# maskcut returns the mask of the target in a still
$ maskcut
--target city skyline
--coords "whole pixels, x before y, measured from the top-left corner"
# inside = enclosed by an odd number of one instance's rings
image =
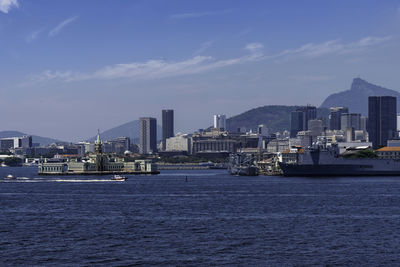
[[[175,111],[175,132],[192,132],[198,128],[210,126],[213,114],[226,114],[228,118],[255,107],[274,104],[291,105],[320,105],[327,95],[348,89],[351,79],[358,76],[390,89],[400,89],[400,79],[396,73],[400,56],[397,52],[400,20],[400,5],[398,1],[337,1],[333,3],[287,1],[283,3],[255,1],[250,5],[245,1],[192,2],[182,1],[115,1],[111,2],[93,1],[78,2],[64,1],[41,1],[39,6],[35,1],[0,1],[0,40],[3,44],[0,54],[2,63],[0,87],[0,111],[3,115],[0,130],[13,130],[70,141],[86,140],[98,127],[105,130],[142,117],[153,117],[161,121],[161,110],[168,107]]]

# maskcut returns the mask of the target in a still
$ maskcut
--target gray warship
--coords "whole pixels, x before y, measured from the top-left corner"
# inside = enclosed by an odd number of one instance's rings
[[[279,164],[284,176],[400,176],[400,161],[391,159],[367,158],[346,158],[339,155],[339,150],[337,146],[327,147],[323,145],[314,145],[303,152],[296,155],[297,159],[296,161],[288,162],[280,162]]]
[[[242,153],[236,153],[230,155],[230,160],[228,166],[228,171],[231,175],[248,176],[257,176],[259,173],[259,169],[255,164],[255,159],[253,155]]]

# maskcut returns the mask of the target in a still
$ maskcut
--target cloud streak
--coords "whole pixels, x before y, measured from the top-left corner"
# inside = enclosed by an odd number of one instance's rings
[[[75,21],[75,20],[79,17],[75,16],[67,19],[58,24],[56,27],[49,31],[48,35],[49,37],[53,37],[59,34],[63,29],[64,28]]]
[[[213,40],[212,40],[202,43],[200,48],[193,53],[193,55],[198,55],[204,52],[208,49],[213,45],[215,41]]]
[[[39,30],[34,31],[27,35],[26,38],[25,37],[27,43],[30,43],[35,41],[40,35],[43,31],[43,29],[39,29]]]
[[[90,73],[84,73],[69,71],[55,71],[47,70],[38,75],[31,76],[31,82],[61,81],[68,82],[91,80],[106,80],[126,78],[135,80],[154,79],[196,74],[208,72],[231,66],[252,62],[261,61],[270,61],[291,60],[301,58],[312,58],[319,57],[331,54],[343,54],[363,51],[374,46],[382,44],[392,39],[391,37],[367,37],[354,42],[344,43],[337,40],[329,41],[318,44],[309,43],[294,49],[289,49],[273,55],[265,55],[263,51],[264,47],[261,43],[249,43],[243,48],[248,53],[242,56],[223,60],[218,60],[209,56],[203,56],[197,55],[189,59],[178,61],[150,60],[143,62],[136,62],[106,66]],[[321,79],[313,77],[300,77],[303,79]]]
[[[336,54],[340,55],[345,54],[364,51],[369,48],[386,42],[392,40],[392,36],[387,36],[385,37],[366,37],[361,39],[356,42],[344,43],[339,40],[332,40],[324,42],[319,44],[309,43],[302,46],[296,49],[291,49],[285,50],[277,55],[277,59],[278,58],[285,60],[291,59],[299,57],[309,57],[311,58],[318,57],[330,54]]]
[[[0,0],[0,12],[6,13],[6,14],[13,8],[17,8],[19,7],[19,3],[18,0]]]
[[[228,10],[214,11],[199,12],[191,13],[186,13],[174,14],[170,16],[170,19],[176,19],[174,20],[183,19],[188,19],[204,17],[209,16],[221,15],[229,13],[233,10],[230,9],[226,9]]]

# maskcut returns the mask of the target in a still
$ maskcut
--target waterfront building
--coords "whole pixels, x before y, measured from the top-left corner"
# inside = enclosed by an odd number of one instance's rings
[[[398,146],[390,146],[392,147],[386,146],[388,147],[383,147],[377,150],[376,151],[377,156],[382,159],[391,159],[400,160],[400,147]]]
[[[174,137],[171,137],[167,139],[166,140],[166,147],[165,151],[172,152],[183,151],[189,153],[191,153],[191,138],[186,134],[178,134]]]
[[[166,110],[162,110],[162,150],[165,151],[166,149],[166,139],[174,136],[174,111],[170,109],[164,109]]]
[[[394,138],[396,134],[397,126],[397,101],[396,97],[388,96],[370,96],[368,99],[368,129],[369,139],[372,143],[374,148],[376,148],[387,145],[387,140]]]
[[[95,152],[90,154],[86,157],[79,157],[79,154],[74,157],[64,157],[59,155],[56,160],[52,159],[46,159],[39,163],[38,170],[39,174],[99,174],[134,173],[158,174],[157,165],[153,164],[151,160],[142,160],[126,161],[125,158],[113,157],[111,155],[104,152],[104,144],[100,138],[100,133],[98,133],[97,138],[94,144],[95,148]],[[67,158],[67,162],[62,159]]]
[[[331,107],[330,110],[329,120],[330,122],[330,130],[340,130],[341,128],[341,118],[342,114],[347,113],[348,113],[348,108],[346,107]]]
[[[192,137],[192,153],[195,154],[203,153],[207,152],[207,153],[211,152],[216,153],[222,152],[227,153],[233,153],[237,151],[238,143],[231,135],[224,131],[210,131],[212,132],[195,133]]]
[[[3,151],[7,152],[11,150],[9,149],[22,148],[31,148],[32,146],[32,136],[23,136],[21,137],[14,137],[4,138],[0,139],[0,150]]]
[[[289,149],[290,148],[289,143],[289,139],[287,138],[283,138],[285,139],[275,139],[270,141],[267,145],[267,152],[270,153],[274,153],[283,152]]]
[[[216,114],[218,115],[214,115],[214,125],[213,123],[214,128],[222,130],[226,130],[226,115]]]
[[[352,128],[355,130],[361,130],[361,114],[357,113],[343,113],[341,116],[341,130],[346,131],[347,128]]]
[[[155,118],[147,117],[141,117],[139,123],[139,129],[140,149],[140,153],[142,154],[146,154],[153,153],[157,152],[157,122]]]

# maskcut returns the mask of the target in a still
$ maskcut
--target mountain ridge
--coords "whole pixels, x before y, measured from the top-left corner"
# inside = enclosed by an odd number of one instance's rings
[[[128,137],[130,138],[132,143],[136,143],[138,142],[139,134],[139,120],[134,120],[106,130],[105,131],[100,133],[101,139],[105,141],[112,140],[123,136]],[[157,125],[157,140],[161,140],[161,133],[162,129],[161,126]],[[86,140],[92,142],[96,139],[96,136],[93,136]]]
[[[258,125],[262,124],[266,124],[268,129],[271,133],[286,130],[290,130],[290,118],[291,112],[296,110],[299,106],[271,105],[265,105],[267,106],[258,107],[244,112],[240,114],[234,116],[227,119],[227,130],[232,132],[236,132],[239,127],[244,127],[248,130],[255,130]],[[326,122],[329,115],[329,109],[323,108],[317,108],[317,118],[323,118]]]

